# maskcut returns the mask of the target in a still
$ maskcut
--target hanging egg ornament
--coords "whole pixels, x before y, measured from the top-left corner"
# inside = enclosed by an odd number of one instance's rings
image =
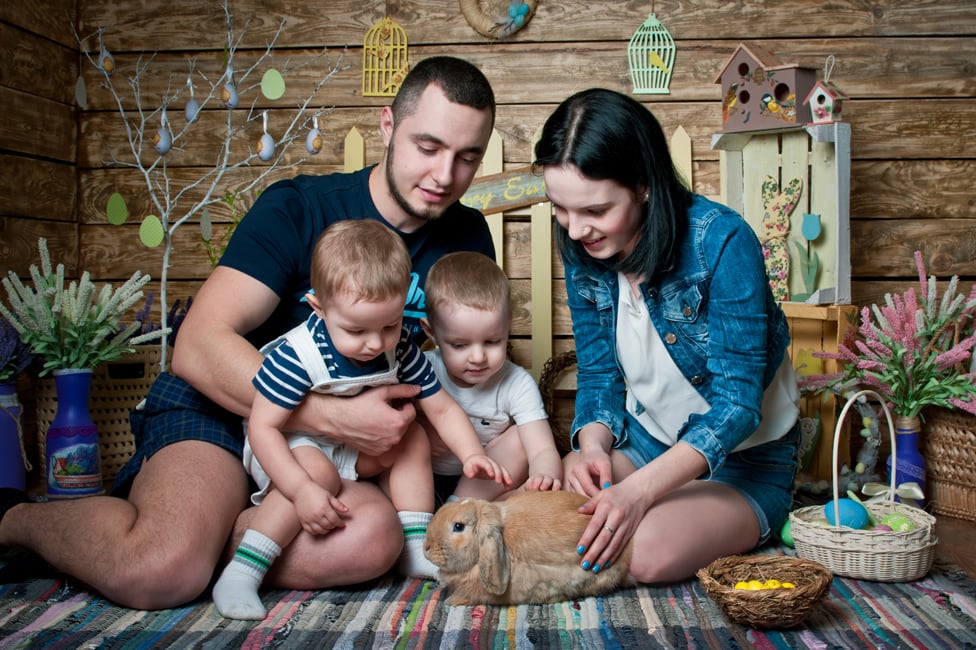
[[[191,80],[188,78],[187,83],[189,90],[189,98],[184,109],[184,115],[187,122],[190,123],[194,122],[197,118],[199,114],[200,108],[199,102],[194,97],[193,86]]]
[[[153,139],[153,148],[161,155],[165,155],[170,149],[172,145],[172,137],[169,130],[166,115],[166,111],[164,106],[161,115],[161,128],[158,130]]]
[[[99,52],[98,61],[98,65],[107,75],[111,75],[116,67],[113,55],[103,47]]]
[[[257,154],[260,159],[266,162],[270,160],[274,155],[275,144],[273,139],[267,131],[267,111],[263,112],[264,132],[259,141],[257,148]]]
[[[232,67],[229,63],[225,74],[227,81],[223,86],[221,90],[221,100],[226,107],[230,109],[235,109],[239,103],[239,95],[234,80]]]
[[[307,135],[305,145],[308,152],[313,155],[319,153],[323,147],[324,141],[318,127],[317,117],[313,117],[313,127]]]
[[[221,94],[221,100],[226,107],[230,109],[234,109],[238,106],[239,100],[239,96],[236,87],[233,83],[229,82],[222,87]]]

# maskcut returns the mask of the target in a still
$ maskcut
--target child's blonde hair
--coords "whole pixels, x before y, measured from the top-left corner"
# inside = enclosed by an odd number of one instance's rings
[[[412,262],[405,244],[393,230],[372,219],[340,221],[328,227],[319,237],[314,247],[310,275],[311,285],[317,297],[321,300],[329,299],[345,291],[355,294],[358,300],[369,301],[385,300],[398,295],[406,295],[411,279]]]
[[[453,305],[458,305],[485,311],[497,311],[502,310],[506,317],[510,317],[510,284],[508,278],[496,262],[484,254],[472,252],[455,252],[440,258],[429,270],[425,285],[426,312],[428,321],[432,324],[436,322],[439,314],[443,315],[445,309]]]

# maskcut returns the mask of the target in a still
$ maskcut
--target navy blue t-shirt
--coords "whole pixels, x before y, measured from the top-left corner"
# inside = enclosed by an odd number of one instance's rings
[[[307,318],[312,309],[302,299],[310,289],[309,272],[313,247],[320,233],[329,225],[342,220],[372,218],[393,228],[379,213],[369,193],[368,180],[372,166],[356,172],[325,175],[303,175],[276,182],[264,190],[237,227],[219,264],[236,269],[260,281],[282,299],[270,318],[248,335],[248,340],[257,347],[279,336]],[[481,213],[456,202],[439,218],[427,223],[415,232],[405,233],[396,230],[406,244],[413,262],[412,283],[405,307],[404,324],[419,344],[425,337],[418,320],[425,314],[424,285],[429,269],[436,260],[448,253],[458,251],[476,251],[494,257],[494,249],[487,223]]]

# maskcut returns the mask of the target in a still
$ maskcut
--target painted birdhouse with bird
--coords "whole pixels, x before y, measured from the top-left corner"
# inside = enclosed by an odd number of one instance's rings
[[[832,81],[818,81],[804,100],[804,104],[809,106],[813,123],[823,124],[841,121],[843,100],[848,98]]]
[[[714,81],[722,86],[723,95],[722,108],[723,132],[735,132],[773,129],[806,124],[812,121],[810,105],[803,102],[817,81],[817,70],[793,64],[783,64],[771,51],[740,44]]]

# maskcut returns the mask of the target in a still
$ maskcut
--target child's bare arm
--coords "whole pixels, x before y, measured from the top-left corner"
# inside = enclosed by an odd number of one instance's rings
[[[561,486],[563,464],[558,452],[548,420],[541,419],[528,422],[517,426],[519,438],[528,461],[528,478],[525,485],[526,489],[533,490],[559,490]]]
[[[472,478],[480,477],[493,479],[497,482],[507,486],[511,484],[511,478],[508,472],[487,455],[465,412],[445,390],[441,390],[436,393],[420,400],[418,404],[435,430],[454,455],[461,460],[466,475]]]

